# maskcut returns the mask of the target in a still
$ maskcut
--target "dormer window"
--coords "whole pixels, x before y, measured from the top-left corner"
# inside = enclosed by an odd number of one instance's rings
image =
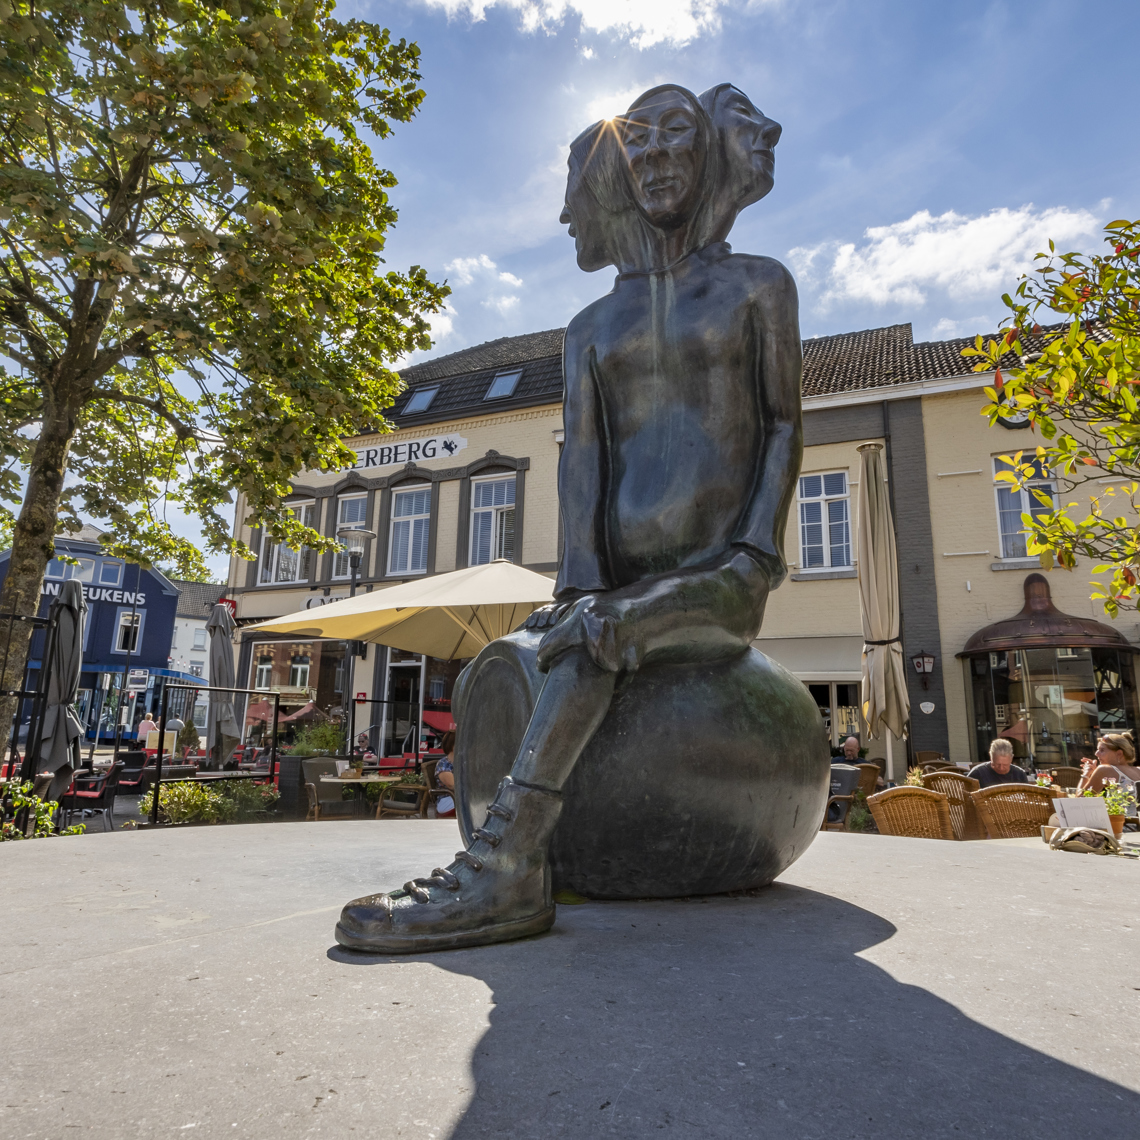
[[[420,414],[427,411],[439,390],[439,385],[416,389],[409,398],[402,411],[404,415]]]
[[[521,376],[521,369],[499,373],[495,376],[484,398],[486,400],[505,398],[513,395]]]

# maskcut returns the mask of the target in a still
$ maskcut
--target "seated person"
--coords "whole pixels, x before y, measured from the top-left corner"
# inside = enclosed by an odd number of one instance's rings
[[[860,743],[857,737],[852,735],[846,738],[842,746],[842,762],[850,764],[857,764],[861,762],[860,751]]]
[[[980,788],[985,788],[1000,784],[1022,783],[1027,784],[1031,782],[1025,771],[1012,763],[1013,757],[1013,747],[1010,741],[998,738],[990,744],[990,760],[976,766],[968,772],[969,777],[978,781]]]
[[[145,714],[143,720],[138,724],[136,739],[145,749],[147,738],[149,733],[157,731],[157,725],[153,720],[149,714]]]
[[[437,761],[435,769],[435,778],[440,787],[450,792],[454,791],[455,781],[454,776],[453,757],[456,735],[453,730],[445,733],[440,743],[444,756]],[[438,818],[452,818],[456,815],[455,801],[451,794],[438,797],[436,804],[436,813]]]
[[[1122,734],[1106,734],[1100,737],[1096,750],[1096,759],[1085,760],[1082,764],[1083,773],[1077,789],[1081,791],[1089,789],[1095,792],[1102,791],[1107,781],[1115,781],[1126,787],[1131,785],[1135,799],[1136,784],[1140,779],[1140,768],[1136,764],[1135,749],[1130,731]]]

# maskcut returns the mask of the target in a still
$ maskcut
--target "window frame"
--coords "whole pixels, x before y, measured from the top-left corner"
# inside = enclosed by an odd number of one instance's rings
[[[263,529],[261,539],[260,568],[257,575],[257,586],[262,587],[293,585],[309,582],[312,571],[312,548],[305,546],[296,551],[298,570],[300,572],[308,555],[308,564],[304,576],[279,581],[277,577],[280,553],[285,544],[273,542]],[[288,504],[290,510],[305,524],[305,518],[298,513],[312,509],[313,515],[306,524],[315,529],[319,524],[316,499],[309,499]],[[267,566],[270,567],[268,579],[263,575]]]
[[[335,498],[336,524],[334,528],[334,535],[338,535],[341,528],[351,526],[352,529],[368,529],[368,492],[347,492]],[[348,580],[351,576],[351,567],[348,553],[344,551],[333,552],[331,575],[332,580]],[[341,521],[341,505],[344,503],[364,501],[364,517],[357,523],[347,524]],[[362,571],[367,557],[367,552],[362,562]],[[343,570],[339,569],[343,559]]]
[[[389,517],[385,576],[402,578],[427,575],[431,525],[431,516],[435,492],[434,484],[430,482],[401,483],[391,489],[391,497],[388,511]],[[402,570],[393,567],[396,550],[395,536],[397,524],[409,522],[409,568]],[[411,515],[397,516],[396,511],[396,501],[398,495],[421,493],[427,491],[427,511]],[[426,526],[423,541],[423,569],[411,569],[411,545],[416,522],[422,520]]]
[[[482,400],[489,401],[508,399],[515,395],[522,377],[522,368],[503,370],[495,374]],[[513,377],[513,382],[507,391],[496,393],[495,388],[500,381]]]
[[[140,654],[145,630],[145,624],[146,610],[123,606],[117,608],[113,629],[111,652],[122,654],[126,656],[136,656]],[[121,632],[124,627],[124,617],[129,618],[133,613],[137,619],[138,627],[134,645],[131,649],[120,648]]]
[[[517,524],[518,488],[518,472],[506,474],[501,472],[471,479],[470,502],[468,522],[468,566],[487,564],[505,556],[499,551],[502,544],[502,516],[509,512],[515,517],[512,521],[512,545],[517,546],[518,531]],[[511,503],[498,506],[476,506],[477,488],[483,485],[509,481],[512,485]],[[489,511],[493,513],[492,530],[490,542],[490,556],[485,563],[476,560],[476,543],[479,536],[475,525],[476,515]],[[513,549],[509,561],[517,564],[518,549]]]
[[[100,565],[98,569],[98,580],[97,585],[105,587],[120,587],[123,579],[124,563],[116,560],[105,560]],[[112,581],[105,580],[104,575],[108,569],[115,569],[117,573]]]
[[[207,650],[209,639],[208,630],[202,627],[195,627],[193,631],[193,645],[189,647],[192,651]]]
[[[799,549],[798,554],[798,574],[808,574],[852,570],[856,564],[852,527],[851,492],[852,486],[849,467],[825,470],[802,472],[797,476],[796,493],[797,519]],[[810,524],[804,521],[803,505],[817,502],[821,507],[821,516],[818,524],[821,528],[821,544],[805,544],[804,527]],[[830,542],[830,527],[834,524],[827,517],[829,504],[842,501],[847,504],[843,523],[846,529],[845,542],[838,544]],[[826,476],[841,475],[845,481],[843,494],[828,494],[826,490]],[[803,496],[803,479],[814,477],[820,478],[821,493],[817,496]],[[824,563],[808,566],[805,548],[817,545],[822,547]],[[833,548],[836,544],[846,546],[847,562],[839,563],[833,562]]]
[[[440,384],[421,386],[413,389],[400,414],[405,415],[418,415],[426,413],[431,407],[441,388]],[[421,406],[414,409],[410,406],[426,394],[426,402]]]
[[[1023,514],[1045,513],[1047,508],[1031,494],[1031,488],[1049,488],[1053,502],[1051,510],[1057,510],[1058,491],[1056,477],[1052,475],[1040,477],[1027,487],[1014,488],[1011,484],[996,479],[1001,470],[1009,470],[1010,466],[1004,463],[999,455],[992,456],[992,477],[1000,556],[1001,561],[1016,562],[1036,558],[1025,549],[1023,553],[1006,553],[1006,533],[1003,527],[1003,513],[1001,492],[1019,495],[1021,509],[1018,514],[1019,529],[1010,533],[1011,542],[1019,538],[1023,548],[1027,547],[1026,540],[1028,533],[1020,519]],[[1035,505],[1039,510],[1033,511]]]

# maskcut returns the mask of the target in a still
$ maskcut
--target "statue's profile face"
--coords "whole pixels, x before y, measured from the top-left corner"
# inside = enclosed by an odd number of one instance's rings
[[[697,198],[704,157],[701,149],[698,122],[694,110],[680,92],[665,91],[631,110],[621,123],[621,141],[632,182],[634,197],[646,217],[655,225],[667,228],[682,223],[690,214]]]
[[[583,271],[592,272],[609,264],[610,259],[604,243],[604,235],[599,225],[590,223],[596,207],[591,200],[584,184],[580,163],[572,156],[570,157],[564,206],[559,218],[560,223],[568,226],[568,235],[574,239],[577,264]]]
[[[740,206],[748,205],[765,196],[772,188],[774,181],[774,148],[782,132],[780,125],[767,117],[737,88],[726,85],[717,92],[716,106],[711,115],[721,131],[730,171],[735,172],[734,181],[742,180],[746,184],[738,186]]]

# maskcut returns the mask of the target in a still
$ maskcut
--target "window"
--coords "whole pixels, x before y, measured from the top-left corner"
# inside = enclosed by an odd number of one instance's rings
[[[510,397],[514,392],[521,376],[521,370],[502,372],[495,376],[484,398],[486,400]]]
[[[119,586],[122,580],[123,566],[122,562],[106,561],[100,565],[98,581],[100,585],[109,586]]]
[[[207,630],[203,628],[197,628],[194,630],[193,647],[196,650],[204,650],[207,646]]]
[[[119,610],[114,645],[114,652],[131,653],[137,652],[141,630],[143,614],[129,610]]]
[[[267,536],[263,538],[259,584],[265,584],[307,581],[310,576],[312,565],[312,551],[306,546],[297,551],[292,550],[283,544],[272,543]],[[292,512],[303,525],[313,527],[316,522],[316,503],[295,503],[291,507]]]
[[[178,632],[178,628],[176,624],[172,632],[171,648],[172,650],[177,648]]]
[[[203,676],[204,662],[191,662],[189,666],[189,673],[194,676],[199,677]]]
[[[257,660],[256,669],[253,688],[260,690],[267,690],[271,688],[274,659],[272,655],[260,655]]]
[[[1034,479],[1025,488],[1019,489],[1005,482],[995,483],[1002,558],[1027,558],[1026,531],[1022,521],[1022,514],[1039,516],[1055,510],[1055,485],[1038,461],[1026,459],[1025,463],[1032,463],[1035,469]],[[994,460],[995,474],[1012,469],[1011,465],[998,458]],[[1042,502],[1033,491],[1040,491],[1048,497],[1048,503]]]
[[[801,537],[800,569],[846,568],[852,566],[849,509],[849,489],[846,471],[800,476],[798,490]]]
[[[427,552],[430,522],[431,490],[429,484],[393,493],[389,551],[389,574],[425,573],[427,568]]]
[[[343,527],[358,529],[366,527],[367,495],[355,495],[338,498],[337,511],[337,532]],[[351,570],[348,553],[341,551],[334,556],[333,578],[348,578]]]
[[[306,655],[296,655],[291,658],[289,676],[289,686],[295,688],[307,688],[309,683],[310,657]]]
[[[484,564],[500,558],[513,561],[515,553],[515,476],[472,483],[472,500],[470,565]]]
[[[60,557],[56,557],[51,560],[46,570],[46,577],[51,579],[64,580],[74,579],[84,583],[90,583],[94,582],[95,562],[92,558],[76,558],[78,565],[72,563],[64,562]]]
[[[427,411],[439,390],[439,385],[416,389],[409,398],[402,411],[404,415],[418,414]]]

